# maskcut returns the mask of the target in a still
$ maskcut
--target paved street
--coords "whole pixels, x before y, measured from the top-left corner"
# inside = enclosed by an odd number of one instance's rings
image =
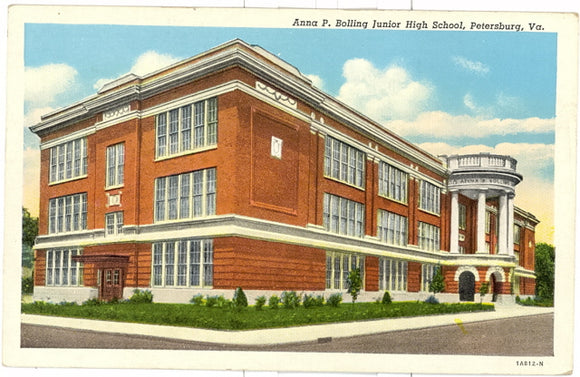
[[[26,324],[22,324],[21,347],[26,348],[94,348],[139,349],[267,351],[310,352],[402,353],[415,354],[454,354],[477,355],[530,356],[549,356],[553,354],[553,313],[538,315],[476,322],[459,325],[443,326],[422,329],[397,331],[386,333],[345,338],[325,339],[315,342],[262,346],[244,346],[224,345],[142,336],[95,332]]]

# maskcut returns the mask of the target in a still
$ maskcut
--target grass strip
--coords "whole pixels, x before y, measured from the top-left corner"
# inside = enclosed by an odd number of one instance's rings
[[[177,326],[222,330],[241,330],[288,327],[305,325],[415,316],[420,316],[466,312],[495,310],[492,304],[461,303],[447,304],[432,304],[421,302],[394,302],[388,305],[372,303],[341,304],[337,307],[326,306],[309,308],[300,307],[293,309],[271,309],[266,307],[262,310],[257,310],[253,307],[239,309],[208,307],[189,304],[137,303],[126,302],[79,305],[71,303],[53,304],[41,302],[20,305],[22,313],[125,322]]]

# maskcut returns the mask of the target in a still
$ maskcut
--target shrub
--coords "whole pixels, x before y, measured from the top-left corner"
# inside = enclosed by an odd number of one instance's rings
[[[295,291],[289,291],[291,292],[284,291],[281,296],[281,300],[282,304],[285,309],[293,309],[297,308],[300,304],[300,298]]]
[[[216,306],[217,306],[218,300],[218,296],[208,296],[210,295],[206,296],[205,305],[205,306],[210,308]]]
[[[195,305],[201,306],[203,303],[203,295],[199,294],[197,294],[190,299],[190,303],[191,303]]]
[[[444,291],[445,289],[445,283],[444,278],[442,274],[441,267],[438,267],[433,277],[431,282],[429,284],[429,292],[433,292],[433,294],[439,293]]]
[[[310,295],[306,294],[303,298],[302,303],[304,307],[304,308],[319,307],[324,305],[324,297],[320,295],[318,296]]]
[[[277,295],[273,295],[269,298],[268,302],[268,306],[272,309],[278,309],[280,301],[280,299]]]
[[[520,303],[521,301],[521,299],[519,295],[517,295],[515,299],[516,303]]]
[[[342,294],[340,293],[335,293],[331,295],[330,295],[327,300],[327,305],[334,307],[338,307],[339,305],[342,301]]]
[[[256,298],[255,303],[255,309],[258,310],[262,310],[262,309],[266,302],[266,297],[264,296],[260,296]]]
[[[152,303],[153,301],[153,294],[148,290],[142,290],[136,289],[134,290],[133,291],[133,295],[129,298],[129,302],[134,303]]]
[[[82,303],[83,306],[97,306],[102,304],[103,302],[96,298],[92,298],[87,300]]]
[[[33,293],[34,282],[32,277],[23,277],[21,283],[21,293],[24,294],[29,294]]]
[[[385,291],[382,298],[381,302],[383,305],[387,305],[392,303],[392,299],[389,292],[387,291]]]
[[[359,268],[355,268],[348,273],[347,280],[347,286],[348,284],[347,292],[351,295],[353,304],[355,303],[358,296],[362,287],[362,282],[360,270]]]
[[[234,294],[233,301],[233,306],[236,308],[243,308],[248,306],[248,303],[247,298],[242,288],[238,287],[236,290]]]
[[[433,295],[429,296],[424,302],[430,304],[439,304],[439,300]]]

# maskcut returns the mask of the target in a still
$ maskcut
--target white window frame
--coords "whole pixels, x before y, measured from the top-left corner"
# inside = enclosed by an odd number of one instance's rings
[[[49,184],[55,184],[85,177],[87,176],[88,163],[87,140],[85,136],[74,140],[68,141],[50,148],[49,157]]]
[[[360,268],[362,285],[361,289],[364,290],[365,282],[365,256],[356,254],[337,252],[332,252],[328,251],[326,254],[326,277],[325,284],[326,290],[333,290],[338,291],[347,289],[347,279],[349,272],[355,268]]]
[[[119,187],[123,186],[124,182],[124,174],[125,152],[125,143],[123,142],[107,147],[106,154],[106,188],[109,189],[115,187]]]
[[[379,291],[393,291],[406,292],[408,288],[408,262],[406,261],[381,257],[379,260],[379,273],[378,277],[379,281]]]
[[[155,139],[156,145],[156,159],[173,157],[184,154],[196,152],[217,145],[218,109],[217,97],[213,97],[158,114],[155,118],[156,126],[156,135]]]
[[[328,231],[333,233],[362,238],[365,234],[365,208],[364,204],[331,194],[324,193],[323,202],[323,227]]]
[[[431,251],[440,251],[440,228],[434,225],[427,223],[422,222],[418,222],[418,247],[421,249]]]
[[[377,235],[382,242],[392,245],[406,246],[408,242],[408,221],[407,217],[381,209],[377,210]]]
[[[216,168],[210,168],[171,176],[161,177],[155,179],[154,210],[154,222],[175,221],[215,215],[216,211],[217,183],[217,173]]]
[[[458,209],[459,218],[458,222],[458,226],[460,230],[466,230],[467,222],[467,207],[459,202]]]
[[[181,239],[161,242],[157,242],[152,245],[152,262],[151,287],[157,287],[188,288],[186,287],[212,288],[214,272],[213,268],[214,250],[212,239]]]
[[[82,255],[82,249],[73,248],[71,249],[50,249],[46,251],[45,268],[45,286],[83,286],[83,264],[72,260],[73,255]]]
[[[380,160],[379,167],[378,181],[379,185],[379,195],[398,202],[406,204],[408,203],[408,174],[386,162]]]
[[[422,180],[420,184],[419,209],[435,214],[440,215],[440,188],[429,182]]]
[[[522,227],[516,224],[514,224],[513,227],[513,243],[519,245],[521,238],[521,233]]]
[[[325,139],[324,173],[325,177],[334,179],[347,184],[363,189],[365,188],[365,168],[366,154],[358,149],[351,146],[337,139],[331,137],[327,135]]]
[[[106,236],[110,236],[121,235],[123,232],[124,218],[123,220],[124,215],[124,211],[119,211],[115,212],[105,213],[105,230]]]
[[[53,198],[49,199],[48,233],[52,234],[69,233],[81,231],[87,229],[87,193],[80,193],[71,195]]]

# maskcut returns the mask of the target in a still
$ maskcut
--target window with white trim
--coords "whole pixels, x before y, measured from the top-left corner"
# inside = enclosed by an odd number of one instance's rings
[[[379,195],[404,203],[407,203],[408,199],[407,198],[408,174],[397,168],[387,163],[381,161],[379,164]]]
[[[364,188],[365,164],[365,153],[349,145],[326,135],[325,142],[324,175],[358,187]]]
[[[440,214],[440,188],[424,180],[420,183],[419,207],[420,209],[436,214]]]
[[[83,285],[83,268],[82,263],[75,262],[72,258],[73,256],[82,254],[80,249],[51,249],[46,251],[46,286],[79,286]]]
[[[121,143],[107,147],[106,156],[106,188],[112,187],[119,186],[123,185],[124,181],[124,168],[125,152],[124,143]]]
[[[182,174],[165,177],[156,178],[155,183],[155,221],[178,220],[214,215],[216,211],[216,168],[211,168]]]
[[[183,239],[174,241],[158,242],[153,244],[152,257],[153,261],[152,266],[152,286],[159,287],[213,287],[213,239]]]
[[[429,286],[433,279],[436,273],[439,266],[434,264],[423,264],[421,270],[421,291],[428,292],[429,292]]]
[[[440,251],[440,228],[434,225],[422,222],[418,222],[418,245],[420,249],[431,251]]]
[[[407,291],[407,276],[408,266],[407,261],[404,261],[386,258],[379,258],[379,290],[394,291]]]
[[[407,245],[408,240],[407,237],[408,227],[407,218],[403,216],[385,210],[379,209],[378,212],[377,231],[377,235],[381,241],[391,245],[398,245],[403,246]]]
[[[87,141],[86,137],[76,139],[50,148],[50,155],[49,159],[50,163],[49,170],[49,183],[55,183],[72,179],[86,176],[87,174],[88,159],[87,152]]]
[[[107,213],[105,216],[106,235],[109,236],[119,235],[123,233],[122,228],[123,230],[123,211],[116,212]]]
[[[513,240],[514,244],[518,244],[520,243],[521,233],[521,226],[514,224],[513,227]]]
[[[358,237],[363,237],[365,232],[364,226],[365,206],[360,203],[344,198],[326,193],[325,192],[323,200],[323,227],[328,231],[339,234]]]
[[[461,230],[465,230],[466,228],[466,213],[467,209],[465,205],[461,204],[458,205],[459,225],[459,229]]]
[[[50,199],[49,203],[48,234],[54,234],[78,231],[87,229],[87,193],[81,193]]]
[[[485,214],[485,233],[488,234],[491,232],[491,213],[488,211],[486,211]]]
[[[359,267],[364,290],[365,262],[365,257],[360,255],[336,252],[327,252],[326,257],[326,289],[337,290],[347,289],[348,285],[347,280],[350,271]]]
[[[204,100],[156,115],[156,158],[166,157],[205,148],[217,144],[217,126],[218,122],[217,101],[217,97]]]

